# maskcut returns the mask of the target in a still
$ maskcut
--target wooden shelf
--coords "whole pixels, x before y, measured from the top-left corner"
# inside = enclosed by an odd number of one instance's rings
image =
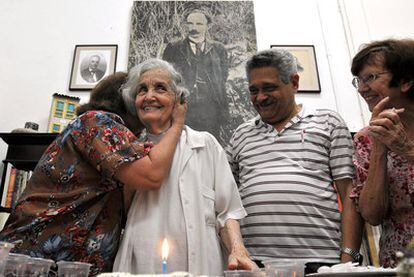
[[[10,159],[3,160],[3,163],[8,163],[12,164],[15,168],[27,171],[33,171],[33,170],[36,166],[38,162],[38,160],[19,160],[11,159]]]
[[[13,165],[17,169],[29,171],[34,169],[44,152],[59,134],[51,133],[4,133],[0,132],[0,137],[8,146],[6,156],[3,160],[4,165],[4,169],[0,185],[0,200],[4,193],[6,172],[7,165],[9,164]],[[10,213],[11,209],[0,206],[0,212],[5,212]]]
[[[0,206],[0,212],[4,212],[9,213],[11,212],[11,209],[9,208],[7,208]]]
[[[46,149],[53,141],[57,136],[59,134],[49,133],[0,133],[0,138],[2,138],[8,145],[7,153],[4,162],[10,163],[18,169],[29,170],[33,170],[37,163],[40,158]]]
[[[39,133],[35,132],[31,133],[10,133],[0,132],[0,137],[9,145],[48,145],[60,134],[54,133]]]

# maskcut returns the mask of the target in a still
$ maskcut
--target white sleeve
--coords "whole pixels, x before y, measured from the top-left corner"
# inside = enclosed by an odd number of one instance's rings
[[[214,144],[212,145],[210,150],[214,156],[215,165],[214,166],[215,200],[215,204],[218,226],[220,228],[224,227],[226,220],[230,219],[234,219],[238,220],[245,217],[247,213],[243,207],[238,189],[225,153],[222,147],[214,139]]]

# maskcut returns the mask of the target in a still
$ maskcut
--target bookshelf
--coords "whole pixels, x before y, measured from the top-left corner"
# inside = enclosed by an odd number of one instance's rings
[[[1,199],[7,191],[5,191],[6,183],[5,185],[6,176],[8,172],[7,168],[11,165],[17,169],[21,170],[32,171],[36,165],[43,153],[52,141],[56,138],[58,134],[46,133],[4,133],[0,132],[0,137],[7,145],[7,151],[5,159],[2,161],[4,165],[4,169],[2,174],[0,187]],[[10,208],[0,206],[0,212],[10,212]]]

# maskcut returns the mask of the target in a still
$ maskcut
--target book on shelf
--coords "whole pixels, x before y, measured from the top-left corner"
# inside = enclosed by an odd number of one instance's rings
[[[25,176],[27,175],[27,171],[21,170],[16,170],[16,176],[14,182],[13,191],[12,196],[11,203],[10,207],[13,209],[16,205],[23,191],[26,186],[27,179]]]
[[[5,167],[4,169],[6,173],[5,174],[5,178],[3,186],[3,191],[0,193],[2,193],[1,204],[2,207],[5,207],[7,197],[8,187],[10,179],[10,175],[12,167],[12,165],[8,163],[5,163]]]
[[[9,208],[11,208],[12,204],[13,193],[15,184],[17,170],[16,168],[12,166],[11,169],[9,179],[5,205],[4,207]]]
[[[14,208],[23,192],[29,179],[30,173],[29,171],[21,170],[17,169],[11,165],[8,164],[2,198],[2,207],[9,208]]]

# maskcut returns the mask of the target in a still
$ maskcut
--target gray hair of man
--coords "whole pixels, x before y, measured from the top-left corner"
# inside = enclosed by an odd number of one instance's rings
[[[276,69],[279,73],[280,79],[283,83],[287,84],[291,81],[291,77],[299,71],[303,71],[303,68],[298,61],[296,57],[286,50],[282,49],[277,49],[273,48],[268,50],[261,51],[252,56],[246,63],[246,69],[247,77],[250,78],[250,74],[253,69],[261,68],[266,67],[272,67]]]
[[[143,74],[149,71],[159,69],[164,70],[170,73],[171,77],[173,91],[174,91],[176,95],[176,99],[180,99],[181,102],[188,98],[189,92],[183,85],[183,80],[181,75],[171,64],[166,61],[159,59],[153,58],[145,61],[137,65],[130,69],[126,83],[122,86],[122,94],[125,105],[128,113],[129,113],[137,117],[137,113],[135,105],[135,101],[138,91],[139,80]]]

